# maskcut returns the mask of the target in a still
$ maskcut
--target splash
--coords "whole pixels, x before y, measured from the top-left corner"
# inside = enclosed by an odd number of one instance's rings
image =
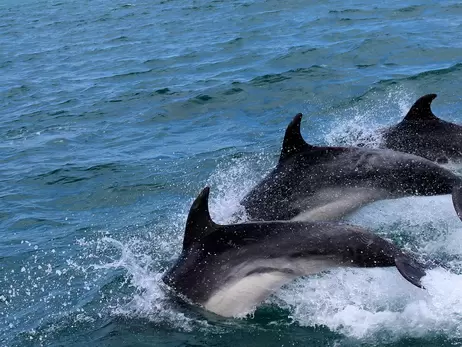
[[[114,252],[111,258],[90,266],[97,271],[115,271],[120,270],[124,271],[124,280],[118,287],[127,286],[131,288],[131,294],[113,302],[110,306],[111,314],[115,316],[121,316],[130,318],[145,319],[155,323],[164,325],[185,331],[191,331],[200,326],[207,326],[207,321],[188,316],[176,307],[162,281],[163,269],[166,263],[177,257],[181,242],[180,234],[163,229],[168,232],[146,233],[147,238],[135,237],[121,241],[111,237],[104,237],[95,241],[98,252],[108,254],[111,248]]]
[[[385,125],[385,120],[388,125],[394,124],[402,119],[414,101],[414,97],[400,87],[389,91],[385,96],[381,93],[372,92],[368,94],[358,102],[351,106],[341,110],[334,114],[336,121],[335,126],[331,127],[325,135],[325,140],[328,145],[333,146],[343,145],[344,146],[364,146],[374,148],[378,148],[381,144],[383,139],[380,131]]]
[[[94,268],[113,269],[124,269],[127,273],[126,280],[130,280],[130,286],[134,288],[135,293],[130,301],[121,305],[119,304],[113,307],[112,314],[122,316],[133,318],[144,318],[154,322],[166,324],[187,331],[192,331],[195,321],[187,316],[183,313],[174,309],[165,289],[162,284],[162,272],[150,269],[154,260],[142,250],[143,246],[140,248],[140,240],[124,243],[111,238],[105,238],[100,241],[119,250],[121,254],[120,258],[116,259],[112,262],[97,266]]]
[[[243,207],[240,202],[244,197],[263,177],[268,172],[271,167],[272,161],[270,156],[261,153],[255,156],[234,159],[218,166],[214,173],[210,177],[209,182],[212,187],[210,204],[211,216],[217,221],[221,223],[242,222],[248,220]]]

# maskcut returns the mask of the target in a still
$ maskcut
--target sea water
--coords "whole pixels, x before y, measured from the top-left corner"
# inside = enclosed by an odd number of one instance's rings
[[[211,186],[211,213],[216,222],[228,223],[234,213],[243,211],[238,201],[276,164],[286,126],[297,112],[303,112],[302,134],[310,144],[378,146],[377,129],[398,122],[417,98],[427,93],[439,94],[432,106],[435,114],[449,121],[462,123],[462,6],[458,1],[432,2],[411,1],[213,1],[3,0],[0,5],[0,346],[347,346],[370,345],[408,346],[452,346],[462,344],[462,225],[455,214],[450,196],[417,197],[373,203],[350,216],[347,221],[367,227],[424,259],[439,263],[423,280],[426,291],[413,287],[394,269],[342,269],[297,280],[276,293],[245,318],[221,319],[175,302],[159,279],[179,254],[187,212],[193,199],[206,184]]]

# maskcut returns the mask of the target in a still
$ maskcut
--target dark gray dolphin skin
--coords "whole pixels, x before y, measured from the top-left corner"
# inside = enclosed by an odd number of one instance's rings
[[[206,187],[195,200],[190,209],[185,229],[182,252],[174,265],[163,277],[163,281],[179,295],[215,314],[226,317],[243,315],[283,285],[298,277],[320,272],[337,267],[390,267],[395,266],[404,278],[416,286],[422,288],[421,279],[425,274],[423,267],[411,256],[403,252],[390,242],[359,227],[329,222],[289,222],[279,221],[221,225],[214,223],[210,216],[208,206],[209,187]]]
[[[306,143],[301,134],[300,129],[302,114],[298,114],[289,125],[286,131],[278,164],[262,181],[247,194],[241,202],[245,209],[250,220],[333,220],[341,217],[368,203],[379,200],[415,195],[433,195],[452,194],[455,208],[460,218],[462,209],[461,179],[450,171],[429,160],[410,154],[384,149],[374,149],[350,147],[317,147]]]
[[[384,146],[391,149],[421,156],[430,160],[440,163],[445,163],[451,160],[462,160],[462,126],[442,120],[433,114],[431,107],[431,103],[438,96],[435,94],[428,94],[421,97],[416,101],[402,121],[395,125],[381,131],[383,135]]]

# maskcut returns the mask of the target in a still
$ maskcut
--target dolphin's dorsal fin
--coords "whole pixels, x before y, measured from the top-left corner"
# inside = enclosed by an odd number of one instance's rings
[[[302,137],[300,128],[301,124],[302,114],[298,113],[287,127],[284,138],[281,152],[279,162],[280,162],[294,154],[300,153],[304,150],[311,148],[312,146],[307,143]]]
[[[439,120],[433,113],[431,109],[431,104],[433,100],[437,97],[437,94],[428,94],[419,98],[413,105],[406,115],[403,121],[422,121]]]
[[[208,207],[208,202],[210,187],[205,187],[197,197],[193,203],[190,209],[187,220],[186,225],[183,243],[183,251],[190,247],[193,242],[198,241],[205,236],[211,233],[217,228],[217,224],[214,223],[211,218]]]

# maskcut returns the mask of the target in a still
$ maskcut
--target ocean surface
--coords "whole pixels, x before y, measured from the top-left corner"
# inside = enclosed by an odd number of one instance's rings
[[[381,139],[370,135],[378,128],[398,122],[417,98],[427,93],[439,94],[432,107],[436,115],[462,124],[462,5],[457,1],[283,1],[80,0],[2,0],[0,10],[0,346],[391,346],[462,346],[462,225],[456,216],[449,195],[383,201],[369,205],[348,218],[350,222],[364,226],[427,259],[435,259],[447,265],[430,270],[423,281],[427,291],[419,290],[403,280],[395,269],[343,269],[300,279],[282,289],[244,319],[220,319],[175,303],[164,290],[159,279],[179,254],[187,212],[193,199],[206,184],[211,186],[211,214],[219,222],[226,223],[239,208],[239,200],[276,164],[285,127],[296,113],[303,112],[302,134],[311,144],[354,145],[368,139],[370,147],[378,145]]]

